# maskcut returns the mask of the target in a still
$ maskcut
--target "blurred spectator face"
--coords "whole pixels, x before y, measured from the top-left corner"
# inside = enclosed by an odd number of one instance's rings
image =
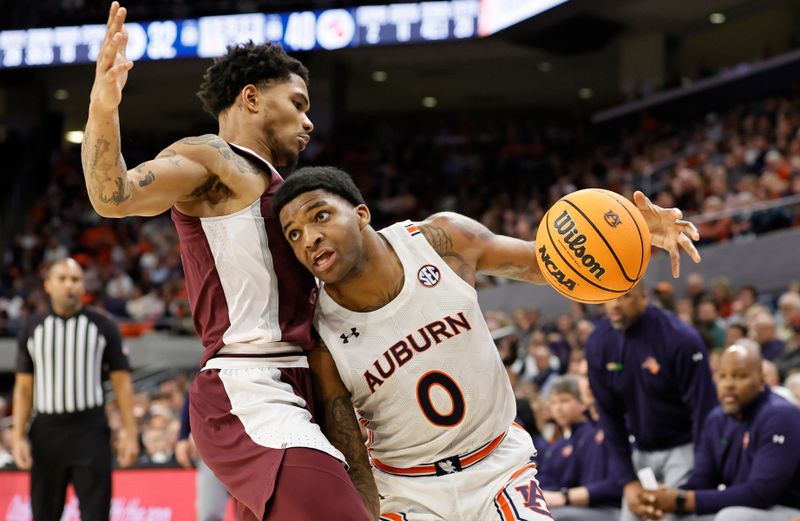
[[[772,317],[766,313],[760,313],[755,317],[753,322],[754,326],[755,340],[760,344],[766,343],[775,339],[775,326]]]
[[[718,319],[716,306],[711,302],[702,302],[698,305],[697,314],[697,318],[699,322],[704,323],[711,323]]]
[[[569,364],[567,371],[569,374],[578,375],[584,375],[588,374],[588,365],[583,350],[575,349],[570,352]]]
[[[647,293],[641,284],[631,289],[628,293],[617,299],[608,302],[604,304],[604,309],[608,318],[615,329],[626,330],[639,320],[646,308],[648,301]]]
[[[765,382],[760,357],[746,350],[740,346],[734,346],[723,353],[716,375],[717,394],[721,405],[725,413],[739,417],[742,410],[755,400],[758,395],[764,388]]]
[[[147,429],[143,436],[143,442],[151,462],[156,464],[165,463],[169,461],[172,455],[172,449],[169,444],[167,437],[164,431],[160,429]]]
[[[557,320],[557,327],[558,331],[565,335],[571,332],[573,327],[572,320],[570,316],[566,315],[560,315]]]
[[[796,399],[798,404],[800,401],[800,373],[795,373],[786,378],[785,386],[792,392]]]
[[[719,303],[725,302],[731,299],[730,287],[728,282],[724,279],[720,278],[712,282],[712,296],[715,301]]]
[[[542,371],[549,369],[550,365],[550,359],[551,353],[550,349],[546,346],[538,345],[533,348],[533,354],[536,365],[539,370]]]
[[[780,381],[779,375],[775,364],[767,360],[762,360],[762,370],[764,377],[764,381],[767,385],[772,386],[779,386],[781,382]]]
[[[741,312],[745,311],[756,303],[756,296],[750,288],[742,288],[739,292],[737,296],[737,300],[741,307]]]
[[[595,400],[591,388],[588,376],[584,375],[579,377],[580,391],[583,402],[588,409],[594,406]]]
[[[705,282],[703,276],[698,273],[690,273],[687,278],[687,283],[688,285],[687,290],[690,295],[695,296],[702,295],[705,291]]]
[[[746,330],[744,325],[738,324],[730,324],[726,329],[726,333],[725,346],[730,346],[746,336]]]
[[[785,293],[780,298],[778,302],[778,308],[784,324],[790,325],[800,321],[800,295],[793,293]]]
[[[568,428],[574,424],[582,421],[587,407],[577,399],[571,393],[554,393],[549,397],[548,401],[552,417],[561,428]]]
[[[578,342],[581,346],[585,346],[587,342],[589,337],[594,329],[594,324],[590,321],[585,319],[581,319],[576,326],[576,334]]]
[[[83,274],[81,269],[77,262],[72,259],[67,259],[57,263],[52,266],[44,283],[44,287],[51,300],[54,307],[61,313],[72,314],[80,307],[82,298],[85,292],[83,280]]]
[[[676,315],[682,320],[686,322],[691,323],[693,318],[694,312],[693,301],[688,297],[677,300],[675,310]]]

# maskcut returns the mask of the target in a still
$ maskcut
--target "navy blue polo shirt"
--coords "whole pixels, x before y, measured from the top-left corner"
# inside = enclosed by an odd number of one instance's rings
[[[742,506],[764,509],[777,505],[800,508],[800,409],[772,392],[767,387],[743,413],[742,421],[724,413],[721,407],[714,408],[705,422],[698,444],[694,469],[688,481],[681,488],[696,491],[696,510],[698,514],[710,514],[730,506]]]
[[[708,352],[700,336],[694,328],[680,320],[673,313],[648,305],[641,318],[626,331],[614,329],[607,318],[600,320],[595,330],[589,337],[586,350],[591,388],[595,396],[601,424],[612,454],[612,472],[626,483],[637,479],[631,460],[629,434],[635,435],[636,445],[642,451],[665,450],[691,442],[699,437],[699,430],[707,415],[718,403],[708,360]]]
[[[572,425],[572,434],[569,439],[561,438],[546,448],[537,459],[538,472],[537,476],[542,490],[559,490],[564,487],[570,488],[584,486],[589,490],[589,507],[608,506],[619,506],[622,495],[622,485],[619,479],[610,474],[609,464],[610,454],[604,442],[603,432],[590,422],[585,422]]]

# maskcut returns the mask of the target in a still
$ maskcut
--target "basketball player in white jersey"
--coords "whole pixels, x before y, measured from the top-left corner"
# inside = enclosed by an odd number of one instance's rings
[[[322,519],[361,521],[377,517],[378,495],[352,407],[324,402],[325,436],[312,418],[314,406],[307,352],[313,348],[312,323],[317,289],[314,279],[295,259],[271,210],[271,201],[282,179],[273,166],[292,166],[307,143],[314,124],[309,120],[308,69],[274,44],[233,46],[207,69],[199,94],[205,109],[219,121],[219,133],[185,138],[164,149],[157,157],[129,170],[122,156],[118,107],[132,62],[126,58],[125,9],[112,2],[105,37],[99,53],[82,151],[82,160],[88,195],[95,210],[103,217],[150,216],[170,210],[180,239],[182,263],[195,327],[204,344],[203,365],[190,390],[190,418],[193,437],[202,458],[234,497],[237,520],[308,521]],[[343,462],[349,462],[351,482]],[[373,513],[369,515],[358,494]]]
[[[314,350],[310,356],[329,371],[314,374],[329,400],[352,400],[368,430],[373,470],[381,497],[382,519],[394,521],[473,520],[539,520],[551,518],[529,461],[536,451],[527,432],[513,424],[516,406],[511,386],[479,307],[474,283],[477,272],[543,284],[532,243],[495,235],[475,221],[455,213],[440,213],[420,223],[402,222],[376,232],[370,225],[370,211],[347,174],[332,167],[301,168],[280,187],[272,203],[285,237],[299,260],[322,282],[314,324],[327,348]],[[698,235],[692,224],[678,220],[678,212],[655,207],[640,193],[636,197],[648,224],[655,244],[667,249],[676,260],[681,247],[700,261],[689,235],[697,241]]]

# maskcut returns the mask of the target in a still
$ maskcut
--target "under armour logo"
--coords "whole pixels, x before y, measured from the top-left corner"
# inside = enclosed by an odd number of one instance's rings
[[[341,337],[343,343],[345,344],[349,343],[349,338],[352,337],[359,337],[360,333],[358,332],[356,327],[352,327],[350,333],[348,334],[343,333],[340,335],[340,339]]]
[[[454,464],[449,459],[437,462],[438,467],[440,468],[442,472],[449,474],[456,472],[456,468]]]
[[[702,360],[703,360],[704,356],[702,352],[697,352],[692,355],[692,359],[694,362],[698,362]]]
[[[785,436],[781,435],[775,434],[772,438],[773,443],[778,444],[784,444],[785,440]]]

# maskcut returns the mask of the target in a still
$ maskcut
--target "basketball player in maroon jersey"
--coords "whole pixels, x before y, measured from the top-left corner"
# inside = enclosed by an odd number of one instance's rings
[[[95,210],[104,217],[151,216],[170,210],[180,238],[182,259],[194,321],[204,346],[203,367],[191,389],[191,427],[200,455],[236,499],[237,520],[365,520],[378,516],[378,496],[353,410],[347,399],[324,402],[326,437],[312,419],[313,402],[307,353],[312,347],[311,323],[316,297],[315,280],[296,260],[271,212],[271,197],[283,181],[273,166],[294,165],[314,126],[309,119],[308,70],[277,46],[248,44],[232,48],[206,71],[199,95],[206,110],[219,120],[219,134],[185,138],[164,149],[157,157],[128,171],[121,153],[118,107],[132,62],[126,58],[125,9],[112,2],[105,38],[99,53],[82,151],[82,162],[88,194]],[[343,464],[346,457],[350,467],[350,479]]]

